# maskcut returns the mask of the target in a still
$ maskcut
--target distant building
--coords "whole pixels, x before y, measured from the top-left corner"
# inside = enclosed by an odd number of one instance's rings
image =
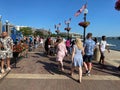
[[[0,17],[0,35],[2,32],[2,22]]]
[[[83,36],[78,33],[73,32],[69,32],[69,34],[70,37],[75,38],[81,38]],[[67,32],[60,32],[60,34],[67,36],[68,34]]]

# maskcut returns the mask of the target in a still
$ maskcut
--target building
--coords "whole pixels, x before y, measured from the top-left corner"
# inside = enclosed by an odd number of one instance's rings
[[[69,32],[69,37],[76,38],[81,38],[83,36],[78,33],[73,32]],[[61,32],[59,33],[65,36],[68,36],[68,33],[64,32]]]

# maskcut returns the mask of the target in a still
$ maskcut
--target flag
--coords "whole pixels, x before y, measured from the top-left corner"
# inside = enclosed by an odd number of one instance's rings
[[[76,17],[79,16],[79,13],[80,15],[85,8],[86,10],[87,4],[84,4],[81,9],[78,10],[75,14]]]

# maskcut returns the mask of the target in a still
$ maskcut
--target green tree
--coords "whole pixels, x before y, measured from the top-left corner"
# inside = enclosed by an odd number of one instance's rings
[[[57,34],[53,33],[52,32],[51,37],[57,37]]]
[[[37,35],[44,37],[44,35],[42,31],[37,30],[34,32],[34,36],[38,36]]]
[[[24,27],[20,29],[20,30],[24,36],[28,36],[34,34],[32,32],[32,28],[28,27]]]

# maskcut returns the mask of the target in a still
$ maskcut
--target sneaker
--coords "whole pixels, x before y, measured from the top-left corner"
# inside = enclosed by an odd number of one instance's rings
[[[91,76],[90,73],[90,71],[87,71],[86,74],[86,76]]]
[[[1,71],[1,73],[4,73],[5,72],[3,68]]]
[[[85,74],[87,77],[88,73],[88,70],[86,70]]]
[[[89,74],[88,72],[88,76],[91,76],[90,72]]]
[[[10,71],[11,69],[9,66],[6,70],[6,71]]]
[[[61,68],[62,71],[64,71],[64,68]]]
[[[87,76],[91,76],[91,75],[89,70],[87,74],[89,75]]]

